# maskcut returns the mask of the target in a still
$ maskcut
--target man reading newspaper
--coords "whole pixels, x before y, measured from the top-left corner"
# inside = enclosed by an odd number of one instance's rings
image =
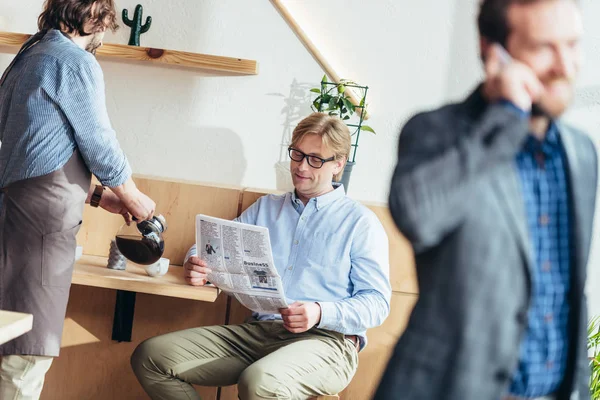
[[[332,185],[332,180],[339,180],[351,149],[351,139],[347,126],[338,118],[316,112],[301,121],[294,131],[289,151],[291,162],[290,170],[296,191],[282,195],[270,195],[262,197],[242,214],[236,221],[268,228],[275,266],[280,276],[289,307],[280,309],[278,314],[253,313],[253,321],[244,324],[193,328],[152,338],[140,344],[132,356],[131,363],[138,380],[152,399],[200,399],[192,385],[213,386],[238,385],[240,399],[305,399],[313,396],[338,393],[348,385],[357,368],[359,352],[367,343],[366,330],[381,324],[388,315],[391,292],[389,278],[388,239],[382,226],[374,214],[365,207],[345,196],[344,187]],[[184,267],[186,281],[191,285],[205,285],[211,266],[199,259],[195,245],[189,252]]]

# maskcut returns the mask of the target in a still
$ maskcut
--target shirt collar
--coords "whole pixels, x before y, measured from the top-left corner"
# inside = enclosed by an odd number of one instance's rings
[[[523,150],[529,152],[533,152],[541,150],[547,154],[551,154],[561,148],[560,133],[557,126],[554,122],[550,122],[550,124],[543,140],[541,142],[538,138],[531,134],[528,136],[524,144]]]
[[[51,29],[47,31],[47,32],[41,40],[42,41],[60,41],[64,42],[69,43],[81,50],[87,53],[87,51],[81,48],[75,44],[69,35],[66,33],[56,29]]]
[[[325,194],[309,200],[309,202],[314,201],[316,204],[317,211],[324,207],[338,199],[342,198],[346,196],[344,189],[343,184],[336,182],[333,183],[334,190]],[[297,197],[295,190],[291,192],[291,198],[293,205],[301,205],[302,201]]]
[[[67,34],[55,29],[51,29],[47,31],[48,32],[44,35],[44,39],[49,40],[55,40],[66,39],[70,41],[71,41]]]

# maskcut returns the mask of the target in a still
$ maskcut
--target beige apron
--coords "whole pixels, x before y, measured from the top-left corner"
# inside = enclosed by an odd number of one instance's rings
[[[33,314],[33,327],[30,332],[0,346],[0,355],[31,355],[58,356],[72,275],[76,246],[76,235],[80,227],[83,209],[91,181],[91,174],[77,151],[64,167],[47,175],[15,182],[2,189],[2,203],[0,207],[0,309]]]

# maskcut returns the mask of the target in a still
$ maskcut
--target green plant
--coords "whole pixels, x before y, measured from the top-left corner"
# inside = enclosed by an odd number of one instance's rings
[[[152,21],[152,17],[148,16],[146,20],[145,24],[142,25],[142,19],[143,9],[142,5],[138,4],[135,9],[134,17],[131,21],[128,17],[128,10],[123,8],[122,17],[123,21],[128,27],[132,28],[131,30],[130,39],[128,44],[134,46],[140,46],[140,35],[147,32],[150,28]]]
[[[591,354],[590,361],[591,373],[590,388],[592,400],[600,400],[600,317],[597,316],[590,321],[588,328],[588,349]]]
[[[375,131],[369,126],[363,124],[366,107],[366,98],[368,87],[359,85],[355,82],[345,79],[341,79],[339,83],[332,82],[328,82],[326,74],[324,75],[318,88],[311,88],[310,91],[317,94],[311,105],[312,110],[316,112],[325,112],[331,115],[335,115],[345,121],[348,127],[352,128],[351,135],[354,136],[353,151],[349,161],[355,162],[356,152],[360,131],[367,131],[375,134]],[[360,93],[360,100],[358,105],[354,105],[348,92],[350,90],[354,90]],[[357,117],[357,121],[350,121],[353,116]]]

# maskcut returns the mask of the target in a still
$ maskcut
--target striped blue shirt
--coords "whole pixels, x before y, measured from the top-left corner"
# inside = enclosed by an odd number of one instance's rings
[[[285,294],[289,304],[295,301],[318,302],[321,307],[321,320],[317,327],[350,335],[354,334],[360,337],[362,346],[366,345],[366,330],[381,324],[389,314],[391,293],[389,278],[389,242],[383,226],[373,212],[345,195],[344,188],[340,186],[333,191],[310,200],[306,206],[292,193],[263,196],[243,213],[236,221],[268,228],[276,268],[282,279]],[[280,315],[254,313],[254,317],[259,320],[281,319]],[[188,253],[188,257],[197,254],[195,244]]]
[[[111,187],[123,184],[131,175],[131,168],[117,141],[115,133],[111,126],[106,108],[103,73],[95,57],[79,47],[59,31],[50,30],[42,40],[20,56],[0,90],[0,188],[17,181],[48,174],[63,167],[78,148],[89,170],[105,185]]]
[[[529,135],[522,150],[517,156],[517,163],[524,196],[530,237],[534,256],[532,279],[532,295],[530,307],[528,311],[528,325],[524,339],[521,344],[519,365],[510,388],[512,394],[524,397],[535,397],[549,395],[556,391],[563,380],[567,364],[569,333],[568,329],[570,277],[571,255],[570,250],[571,236],[569,199],[566,172],[566,158],[557,127],[552,123],[543,142]]]

